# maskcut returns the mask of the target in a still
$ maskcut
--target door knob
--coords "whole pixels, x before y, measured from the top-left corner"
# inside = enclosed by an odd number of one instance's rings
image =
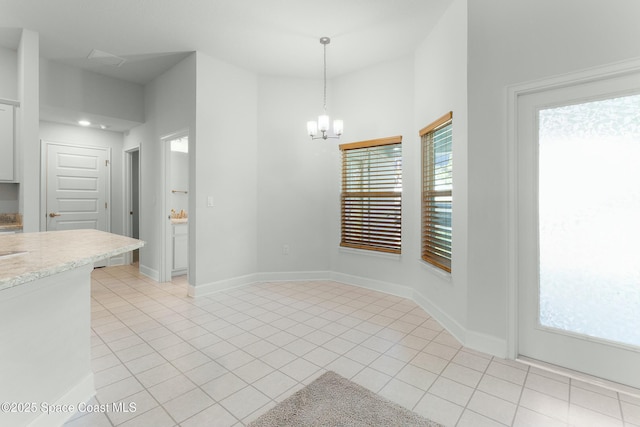
[[[61,216],[61,214],[57,213],[52,213],[54,212],[50,213],[49,212],[49,217],[53,218],[56,217]]]

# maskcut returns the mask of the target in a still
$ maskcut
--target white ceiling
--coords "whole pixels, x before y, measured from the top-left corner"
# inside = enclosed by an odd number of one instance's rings
[[[349,72],[411,53],[426,36],[452,0],[131,0],[0,0],[0,45],[16,48],[16,34],[1,28],[27,28],[40,33],[40,53],[42,57],[141,84],[146,83],[185,57],[187,53],[196,50],[260,74],[318,78],[322,76],[322,47],[319,42],[321,35],[333,38],[327,49],[328,77]],[[125,58],[127,62],[118,68],[99,64],[86,58],[94,48]]]

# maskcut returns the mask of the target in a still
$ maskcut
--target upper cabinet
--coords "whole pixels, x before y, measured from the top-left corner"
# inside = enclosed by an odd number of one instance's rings
[[[0,102],[0,181],[15,181],[15,131],[14,127],[15,121],[14,105],[4,103]]]

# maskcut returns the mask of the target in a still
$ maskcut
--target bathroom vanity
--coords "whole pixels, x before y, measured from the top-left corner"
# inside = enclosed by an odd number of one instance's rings
[[[171,219],[172,229],[172,276],[182,275],[187,273],[188,265],[188,221],[185,217],[184,219]]]

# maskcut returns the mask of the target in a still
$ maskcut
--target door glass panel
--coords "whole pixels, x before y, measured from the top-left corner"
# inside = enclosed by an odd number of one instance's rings
[[[640,347],[640,94],[546,109],[539,111],[539,245],[540,254],[539,323],[544,326]]]

